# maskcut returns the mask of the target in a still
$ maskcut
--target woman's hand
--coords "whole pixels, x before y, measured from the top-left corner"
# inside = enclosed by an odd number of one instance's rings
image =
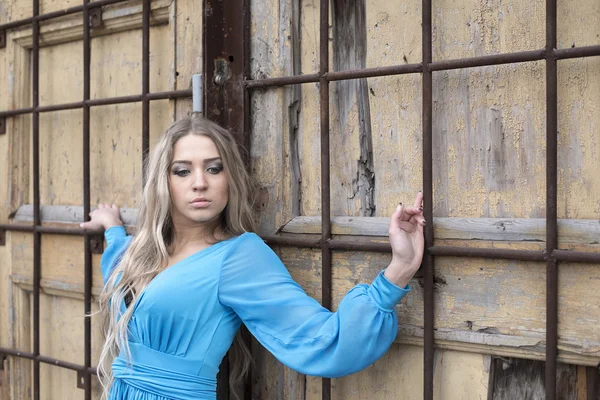
[[[388,280],[400,287],[404,288],[419,268],[423,257],[424,249],[424,241],[423,228],[426,224],[421,206],[423,198],[422,191],[417,194],[414,206],[404,206],[401,202],[392,216],[389,231],[389,238],[393,254],[392,261],[386,269],[384,274]]]
[[[114,226],[118,226],[123,225],[119,215],[119,209],[117,205],[113,204],[111,206],[107,204],[98,204],[98,208],[89,214],[91,220],[80,224],[80,227],[85,230],[99,230],[103,229],[106,230]]]

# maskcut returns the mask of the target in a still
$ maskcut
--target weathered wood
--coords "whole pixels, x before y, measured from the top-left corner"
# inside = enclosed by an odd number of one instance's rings
[[[493,375],[493,379],[490,383],[492,396],[489,400],[504,400],[521,399],[542,400],[546,398],[545,394],[544,371],[544,363],[539,361],[525,360],[506,358],[495,358],[492,363]],[[558,364],[557,368],[556,395],[558,399],[573,400],[579,399],[576,386],[577,378],[577,367],[563,364]]]
[[[376,178],[373,157],[373,144],[368,86],[367,79],[357,79],[334,82],[337,90],[333,93],[336,98],[339,128],[340,135],[334,135],[331,139],[334,149],[346,145],[349,140],[358,140],[351,148],[357,149],[357,160],[347,156],[344,152],[333,152],[333,158],[335,166],[344,170],[347,174],[339,177],[342,187],[349,177],[352,183],[345,188],[348,205],[351,215],[357,213],[362,216],[374,216],[376,207],[374,199]],[[333,0],[331,9],[333,32],[333,60],[334,70],[339,71],[360,69],[366,67],[367,47],[366,1]],[[354,132],[355,127],[359,132]]]
[[[142,0],[132,1],[103,7],[102,18],[102,26],[91,30],[91,37],[96,37],[113,34],[135,29],[139,30],[142,26]],[[81,12],[49,20],[40,26],[40,47],[50,46],[68,42],[81,40],[83,36],[83,20]],[[170,6],[174,0],[152,0],[151,5],[151,15],[150,22],[152,26],[167,24],[169,19]],[[20,46],[28,49],[32,48],[33,41],[31,26],[26,26],[13,32],[10,37]]]
[[[487,218],[463,218],[435,217],[433,221],[434,227],[434,236],[436,240],[502,241],[519,242],[545,242],[545,219]],[[389,217],[358,217],[336,216],[332,218],[332,233],[341,235],[388,236]],[[596,245],[600,244],[600,220],[588,220],[558,219],[559,243],[564,244]],[[321,217],[301,216],[293,218],[279,230],[286,233],[305,234],[319,234],[321,230]]]

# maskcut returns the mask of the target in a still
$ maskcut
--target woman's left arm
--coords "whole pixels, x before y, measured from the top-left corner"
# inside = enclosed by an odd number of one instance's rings
[[[386,352],[396,336],[398,327],[394,307],[410,289],[399,287],[390,281],[383,272],[379,273],[371,285],[360,284],[351,289],[341,302],[336,312],[331,312],[324,308],[315,300],[307,295],[291,276],[276,254],[256,235],[250,234],[239,239],[229,251],[222,266],[219,287],[219,301],[236,313],[259,342],[284,364],[302,373],[315,376],[338,377],[356,372],[370,365]]]

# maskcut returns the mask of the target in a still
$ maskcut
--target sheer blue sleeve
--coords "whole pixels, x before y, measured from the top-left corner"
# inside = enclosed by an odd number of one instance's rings
[[[351,289],[340,303],[337,312],[333,313],[324,308],[315,300],[307,295],[291,276],[276,254],[256,234],[246,234],[237,240],[226,256],[222,266],[219,287],[219,300],[222,305],[229,307],[236,313],[259,342],[284,364],[304,374],[326,377],[337,377],[347,375],[363,369],[381,357],[389,348],[397,333],[397,317],[393,308],[411,288],[399,288],[386,279],[382,271],[370,285],[360,284]]]
[[[130,244],[132,237],[127,235],[124,226],[115,226],[106,230],[104,234],[107,243],[107,247],[102,254],[100,265],[104,284],[106,284],[111,273],[120,261],[123,254]]]

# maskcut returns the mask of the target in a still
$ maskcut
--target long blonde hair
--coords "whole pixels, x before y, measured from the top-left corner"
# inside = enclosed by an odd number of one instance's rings
[[[111,365],[114,359],[123,350],[126,356],[131,359],[128,343],[128,326],[136,301],[152,279],[166,267],[173,239],[173,230],[171,214],[171,200],[168,181],[169,168],[173,158],[173,149],[179,139],[190,134],[207,136],[214,142],[223,161],[228,180],[228,203],[219,220],[212,228],[212,236],[215,242],[217,230],[227,237],[235,236],[256,230],[253,215],[253,192],[250,178],[235,140],[231,133],[217,125],[199,116],[193,116],[174,122],[163,134],[145,162],[147,176],[137,218],[136,233],[129,247],[124,254],[121,261],[111,274],[100,296],[100,312],[104,317],[106,339],[100,355],[98,376],[103,387],[103,399],[107,399],[114,380]],[[250,352],[238,333],[230,352],[231,362],[230,384],[239,383],[248,370],[250,362]],[[127,296],[129,303],[127,309],[120,317],[120,306]],[[131,288],[141,288],[137,293]]]

